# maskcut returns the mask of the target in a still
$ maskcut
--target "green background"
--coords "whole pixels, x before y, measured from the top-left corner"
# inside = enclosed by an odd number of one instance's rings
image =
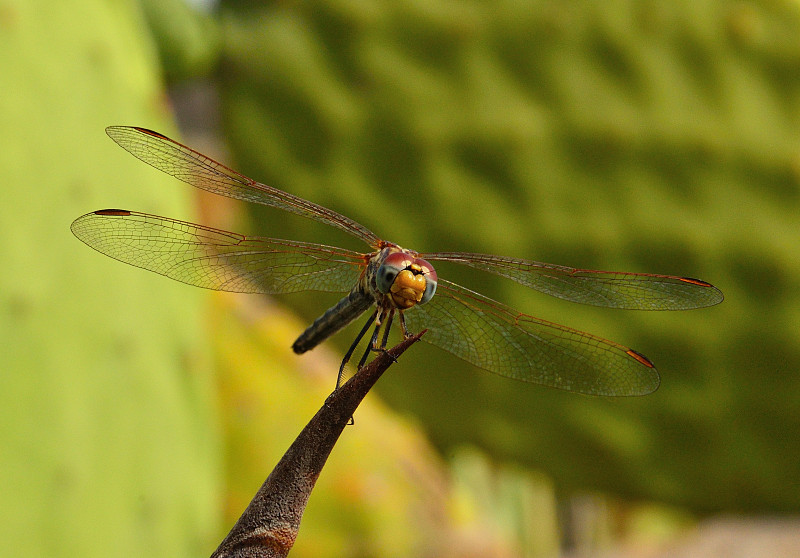
[[[655,502],[660,526],[717,513],[798,513],[800,446],[800,289],[800,5],[796,2],[286,2],[225,2],[213,13],[196,12],[179,2],[0,1],[0,224],[4,270],[0,277],[1,388],[0,393],[0,494],[6,511],[0,535],[15,556],[208,556],[333,383],[338,355],[352,340],[352,329],[302,358],[290,353],[292,339],[337,297],[312,293],[275,300],[212,295],[102,258],[71,237],[70,221],[91,210],[115,206],[210,223],[215,213],[232,230],[364,249],[355,240],[317,224],[270,209],[238,207],[197,193],[128,156],[103,134],[105,125],[142,125],[177,138],[176,111],[187,143],[222,159],[249,176],[342,212],[396,243],[422,251],[487,252],[588,268],[689,275],[713,282],[727,295],[722,306],[689,312],[649,313],[586,308],[541,296],[494,277],[441,265],[439,274],[537,316],[619,341],[651,357],[663,375],[655,395],[632,399],[591,398],[513,382],[480,372],[430,346],[416,346],[385,376],[337,447],[311,500],[293,556],[465,556],[470,535],[515,555],[537,556],[570,535],[555,513],[581,495],[598,493],[621,509],[649,514],[630,502]],[[608,522],[617,536],[658,531],[611,513]]]

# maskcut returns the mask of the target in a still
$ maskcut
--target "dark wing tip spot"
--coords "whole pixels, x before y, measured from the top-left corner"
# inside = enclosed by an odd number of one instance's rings
[[[705,281],[700,280],[698,279],[686,277],[681,277],[680,280],[687,283],[693,284],[704,287],[713,287],[713,285]]]
[[[105,209],[103,210],[99,210],[94,212],[95,215],[108,216],[128,216],[132,213],[128,210],[114,209]]]
[[[170,139],[165,136],[159,133],[149,129],[141,127],[135,127],[134,125],[133,129],[143,133],[163,139]]]
[[[642,364],[650,368],[655,368],[654,364],[645,356],[637,351],[629,348],[626,352],[627,354]]]

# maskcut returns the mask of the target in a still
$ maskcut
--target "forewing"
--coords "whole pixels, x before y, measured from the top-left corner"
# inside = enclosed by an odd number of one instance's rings
[[[315,244],[247,236],[159,216],[124,210],[102,210],[84,215],[73,222],[71,230],[80,240],[101,253],[128,264],[155,272],[185,283],[205,288],[232,292],[277,294],[309,290],[335,292],[349,291],[356,282],[365,263],[364,256],[352,251]]]
[[[429,303],[415,306],[404,314],[408,329],[415,333],[424,329],[428,330],[423,339],[477,366],[506,377],[585,394],[612,396],[644,395],[656,391],[660,382],[657,371],[646,357],[628,348],[601,338],[517,312],[484,296],[439,278],[436,294]]]
[[[338,228],[361,239],[372,247],[377,247],[380,241],[376,235],[359,223],[334,211],[278,189],[255,181],[227,167],[208,157],[156,132],[144,128],[120,126],[107,127],[106,132],[117,144],[142,161],[178,179],[198,188],[220,195],[279,208]]]
[[[724,299],[721,291],[709,283],[696,279],[667,275],[611,272],[580,269],[532,261],[481,254],[453,253],[421,254],[424,259],[435,261],[451,261],[509,278],[523,285],[555,297],[584,304],[625,309],[664,310],[686,310],[716,305]]]

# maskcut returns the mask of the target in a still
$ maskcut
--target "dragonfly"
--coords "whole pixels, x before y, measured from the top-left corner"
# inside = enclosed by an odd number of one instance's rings
[[[483,369],[513,379],[584,394],[606,396],[636,396],[651,393],[659,387],[660,377],[653,363],[641,353],[624,345],[520,312],[479,293],[439,277],[431,262],[451,262],[497,275],[521,285],[567,301],[610,308],[650,310],[684,310],[712,306],[723,301],[723,293],[707,281],[681,276],[589,270],[494,255],[457,252],[419,253],[382,239],[363,225],[335,211],[251,179],[206,156],[159,133],[142,127],[112,126],[105,129],[109,137],[136,158],[194,187],[227,197],[277,208],[340,229],[369,245],[370,251],[361,252],[314,243],[244,235],[175,219],[129,210],[103,209],[78,217],[70,227],[75,236],[93,249],[115,259],[191,285],[216,290],[245,293],[280,294],[309,291],[346,293],[340,301],[317,318],[291,346],[298,355],[312,349],[368,311],[368,319],[342,361],[336,387],[342,382],[346,363],[369,330],[373,331],[359,369],[372,351],[384,351],[395,316],[404,337],[427,328],[423,340]]]

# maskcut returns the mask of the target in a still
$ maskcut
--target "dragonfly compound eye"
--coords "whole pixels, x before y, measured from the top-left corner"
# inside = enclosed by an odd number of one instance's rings
[[[388,294],[393,284],[401,269],[393,265],[388,265],[385,263],[380,266],[376,275],[376,283],[379,291],[384,294]]]
[[[436,290],[437,284],[435,277],[427,276],[426,281],[426,287],[424,292],[419,302],[421,304],[425,303],[432,299],[434,295]]]
[[[413,262],[413,257],[411,257],[403,251],[395,251],[387,255],[381,264],[376,274],[376,285],[379,291],[384,294],[388,294],[398,275],[404,270],[409,268]]]
[[[438,281],[438,277],[436,272],[431,264],[425,260],[418,257],[415,262],[424,276],[426,281],[426,285],[425,290],[419,302],[421,305],[432,299],[436,291]]]

